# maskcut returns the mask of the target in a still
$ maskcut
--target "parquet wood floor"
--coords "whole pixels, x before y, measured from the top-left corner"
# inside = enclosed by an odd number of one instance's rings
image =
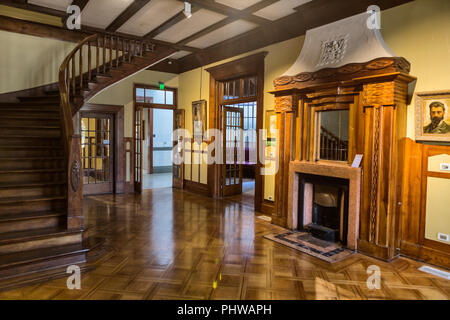
[[[168,189],[147,190],[141,195],[109,195],[87,197],[84,202],[85,222],[91,233],[106,238],[108,251],[95,264],[96,270],[82,275],[81,290],[67,290],[65,278],[0,293],[0,299],[450,299],[450,281],[421,272],[416,269],[424,264],[404,258],[388,263],[358,254],[338,263],[331,264],[263,238],[265,234],[275,232],[280,229],[256,217],[250,207],[231,201],[215,200],[189,193]],[[366,271],[369,265],[378,265],[381,270],[381,289],[369,290],[366,284],[368,276]]]

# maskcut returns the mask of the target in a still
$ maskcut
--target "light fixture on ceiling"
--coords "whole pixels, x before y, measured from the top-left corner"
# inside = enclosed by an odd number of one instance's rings
[[[192,6],[190,2],[185,1],[184,4],[185,5],[184,14],[188,19],[192,17]]]

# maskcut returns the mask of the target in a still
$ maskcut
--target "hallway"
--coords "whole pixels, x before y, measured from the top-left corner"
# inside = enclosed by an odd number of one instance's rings
[[[142,195],[119,195],[91,196],[84,200],[85,223],[91,233],[106,238],[106,253],[95,263],[96,269],[82,275],[81,290],[66,290],[66,278],[0,293],[0,299],[323,299],[450,299],[450,281],[417,271],[423,264],[401,257],[390,264],[357,254],[339,263],[331,264],[264,239],[263,235],[280,229],[256,217],[250,208],[231,201],[215,200],[171,189],[146,190]],[[366,270],[370,264],[381,267],[381,290],[369,290],[366,285],[367,275]]]

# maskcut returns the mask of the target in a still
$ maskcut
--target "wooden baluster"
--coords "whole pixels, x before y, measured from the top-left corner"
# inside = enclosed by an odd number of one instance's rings
[[[75,83],[76,79],[75,74],[76,74],[75,63],[75,54],[74,56],[71,60],[72,64],[72,89],[74,96],[76,92],[76,81]]]
[[[129,44],[128,49],[128,62],[131,63],[131,54],[132,50],[131,52],[132,41],[130,40],[129,39],[128,46]]]
[[[92,60],[91,53],[91,43],[89,40],[88,45],[88,83],[91,82],[92,78],[91,69],[91,58]]]
[[[116,68],[120,67],[119,66],[119,39],[117,36],[116,41],[116,47],[115,45],[116,53]]]
[[[65,79],[65,85],[67,89],[67,92],[69,98],[70,96],[70,72],[69,63],[66,68]]]
[[[140,41],[140,57],[144,56],[143,55],[143,53],[144,41]]]
[[[96,43],[96,75],[99,75],[99,54],[100,56],[99,49],[99,39],[97,36]]]
[[[106,36],[104,36],[103,39],[103,73],[106,74]]]
[[[109,49],[110,57],[110,69],[114,68],[113,67],[113,38],[111,35],[110,40],[110,49],[109,47],[110,51]]]
[[[122,42],[122,62],[123,62],[127,61],[125,60],[125,56],[127,49],[127,43],[125,39],[123,39]]]
[[[80,84],[80,94],[83,88],[83,52],[83,48],[82,45],[79,51],[79,66]]]

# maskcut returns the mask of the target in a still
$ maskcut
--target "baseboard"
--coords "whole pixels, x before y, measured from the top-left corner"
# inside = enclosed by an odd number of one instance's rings
[[[357,251],[363,254],[379,259],[386,261],[390,261],[396,257],[390,257],[389,254],[389,249],[388,247],[380,246],[365,240],[358,239],[357,244]]]
[[[200,195],[209,196],[209,189],[207,184],[203,184],[201,183],[188,180],[184,180],[184,191],[192,192],[200,194]]]
[[[266,214],[264,215],[272,216],[275,212],[275,207],[273,202],[271,201],[264,200],[261,204],[261,210],[260,208],[261,213]]]
[[[409,242],[405,241],[401,241],[400,248],[400,255],[407,257],[439,266],[446,267],[444,268],[450,269],[450,253],[434,249],[429,247],[423,246]]]

